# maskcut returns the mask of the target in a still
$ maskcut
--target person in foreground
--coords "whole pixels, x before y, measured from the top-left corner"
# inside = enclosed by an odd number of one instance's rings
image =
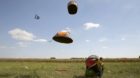
[[[103,73],[104,69],[103,63],[103,59],[101,56],[99,59],[99,57],[95,55],[92,55],[88,57],[85,62],[86,64],[86,70],[85,74],[86,78],[102,78]]]

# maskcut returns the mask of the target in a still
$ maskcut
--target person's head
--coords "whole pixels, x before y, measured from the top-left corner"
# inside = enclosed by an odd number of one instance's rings
[[[104,58],[100,57],[100,60],[103,61],[103,59]]]
[[[87,58],[90,59],[92,59],[96,61],[100,60],[98,59],[100,58],[96,55],[91,55]]]

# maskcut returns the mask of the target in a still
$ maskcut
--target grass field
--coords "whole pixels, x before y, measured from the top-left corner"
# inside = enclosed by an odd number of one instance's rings
[[[1,63],[0,61],[0,78],[75,78],[75,75],[78,78],[80,78],[84,76],[85,70],[85,66],[84,62],[72,62],[68,63],[58,62],[57,63],[53,62],[21,62],[17,61],[13,62],[6,62],[2,61]],[[140,62],[106,62],[104,63],[105,69],[104,73],[103,78],[140,78]]]

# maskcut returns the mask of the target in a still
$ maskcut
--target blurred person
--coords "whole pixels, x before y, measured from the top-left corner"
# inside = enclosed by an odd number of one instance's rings
[[[99,59],[99,57],[95,55],[92,55],[88,57],[85,62],[86,64],[86,74],[85,72],[86,77],[100,78],[102,77],[104,68],[103,67],[103,59],[101,56]]]
[[[101,74],[102,76],[104,71],[104,67],[103,58],[101,56],[99,61],[101,62],[98,64],[102,66],[100,66],[101,68],[100,71],[101,69]]]

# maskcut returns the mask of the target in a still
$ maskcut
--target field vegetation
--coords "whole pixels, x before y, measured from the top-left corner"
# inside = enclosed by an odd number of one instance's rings
[[[84,59],[80,60],[81,59],[68,59],[70,60],[63,59],[65,60],[59,59],[60,60],[56,59],[48,60],[42,59],[44,60],[38,59],[13,59],[15,60],[7,59],[1,59],[0,62],[0,78],[84,78],[85,70],[85,66]],[[140,78],[140,62],[138,58],[136,61],[136,59],[132,61],[132,59],[130,60],[114,60],[114,61],[110,59],[111,60],[107,59],[109,60],[105,60],[104,63],[105,70],[103,76],[103,78]]]

